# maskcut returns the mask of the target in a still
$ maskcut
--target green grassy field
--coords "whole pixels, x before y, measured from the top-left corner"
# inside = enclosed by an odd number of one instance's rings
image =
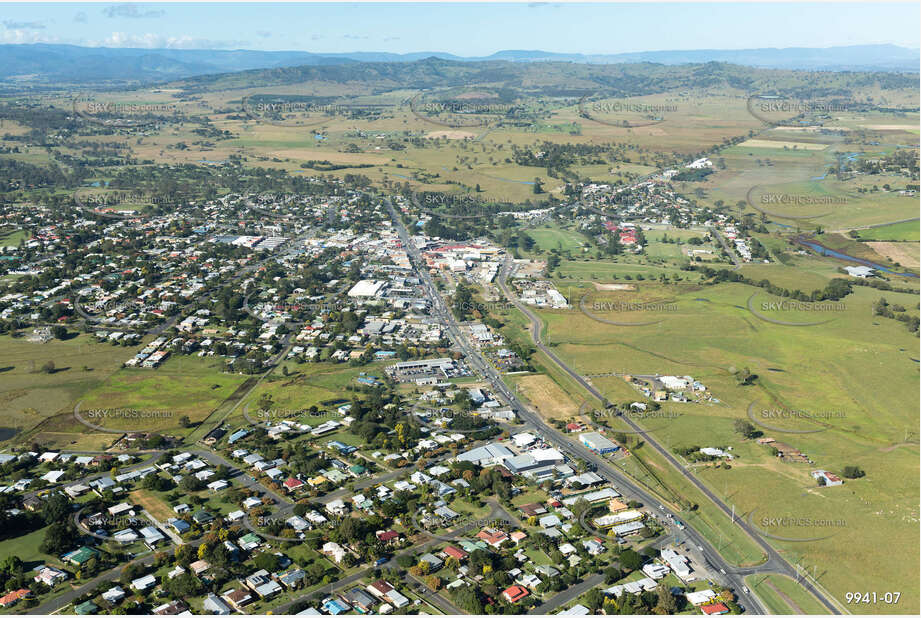
[[[916,242],[921,240],[921,233],[918,221],[912,221],[882,226],[870,229],[857,231],[857,238],[862,241],[912,241]]]
[[[41,528],[33,532],[19,537],[0,541],[0,556],[17,556],[24,562],[26,571],[42,564],[50,564],[61,568],[62,562],[55,557],[40,552],[38,548],[44,539],[48,528]]]
[[[742,284],[723,284],[682,293],[679,288],[678,311],[657,324],[630,328],[601,324],[577,312],[542,312],[554,350],[582,374],[617,373],[691,375],[704,383],[719,403],[703,404],[663,403],[663,409],[677,414],[653,433],[667,447],[731,446],[736,457],[729,470],[700,466],[696,473],[737,512],[762,517],[808,516],[820,520],[843,518],[846,522],[831,539],[808,542],[771,541],[785,552],[798,554],[808,564],[819,564],[819,581],[836,594],[848,589],[850,570],[867,569],[867,585],[894,586],[893,577],[900,580],[907,608],[918,602],[907,583],[917,572],[911,567],[902,575],[885,574],[889,538],[918,539],[913,520],[917,510],[902,497],[918,495],[916,420],[909,411],[918,408],[917,340],[897,321],[872,318],[870,305],[882,295],[915,308],[916,296],[855,287],[831,322],[811,327],[782,326],[761,320],[747,310],[747,300],[754,292],[759,315],[790,322],[815,320],[809,312],[762,309],[761,303],[779,300]],[[815,466],[781,463],[767,448],[739,438],[733,427],[735,419],[745,418],[750,404],[757,401],[756,411],[772,407],[810,412],[820,420],[770,418],[763,434],[800,449],[816,462]],[[847,482],[843,488],[818,489],[808,473],[816,467],[839,472],[846,465],[858,465],[868,473],[866,478]],[[670,488],[683,492],[664,461],[657,467],[643,448],[636,454],[650,462],[645,466]],[[725,516],[702,513],[701,532],[725,533]],[[765,533],[792,539],[811,538],[811,530],[762,528]],[[753,386],[740,386],[732,374],[745,366],[758,376]],[[619,386],[608,394],[614,402],[641,398]],[[606,390],[618,380],[608,377],[596,385]],[[872,512],[890,512],[881,525]],[[831,564],[850,564],[852,569],[829,569]]]
[[[114,347],[110,344],[97,343],[94,337],[82,334],[65,340],[52,340],[44,344],[32,343],[25,337],[0,336],[0,346],[3,350],[0,370],[0,425],[22,432],[19,439],[30,436],[37,430],[48,432],[74,432],[72,413],[74,404],[87,394],[97,388],[119,369],[121,363],[133,353],[131,348]],[[42,370],[50,362],[55,365],[50,373]]]
[[[223,359],[200,358],[192,356],[172,357],[156,370],[138,369],[123,369],[112,375],[110,379],[87,394],[81,402],[81,416],[88,417],[83,411],[136,409],[142,418],[125,417],[118,415],[103,418],[101,423],[97,417],[91,421],[106,428],[160,431],[183,435],[192,431],[179,426],[181,416],[188,416],[193,424],[203,420],[245,381],[245,376],[221,372]]]
[[[745,578],[746,583],[752,591],[756,593],[771,613],[784,615],[797,614],[817,615],[828,614],[827,609],[822,605],[807,591],[792,579],[779,575],[752,575]]]

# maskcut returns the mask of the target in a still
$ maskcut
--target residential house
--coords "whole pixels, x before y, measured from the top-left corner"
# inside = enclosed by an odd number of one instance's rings
[[[527,597],[530,593],[526,588],[520,585],[512,585],[505,589],[502,593],[503,598],[510,603],[515,603]]]

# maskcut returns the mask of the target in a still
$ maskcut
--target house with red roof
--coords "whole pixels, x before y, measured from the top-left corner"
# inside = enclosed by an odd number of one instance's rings
[[[713,604],[704,605],[700,607],[701,611],[706,615],[718,615],[725,614],[729,612],[729,608],[725,604],[721,603],[711,603]]]
[[[502,591],[502,596],[510,603],[516,603],[526,597],[530,594],[528,590],[522,586],[518,585],[513,585]]]
[[[488,528],[484,528],[475,536],[495,548],[499,548],[502,542],[503,542],[509,538],[508,534],[500,530],[496,530]]]
[[[468,557],[468,553],[463,550],[453,546],[447,546],[443,551],[448,557],[454,558],[461,562]]]
[[[388,530],[386,531],[377,531],[376,534],[377,537],[381,542],[388,543],[396,541],[400,539],[401,535],[400,533],[392,530]]]
[[[5,608],[14,605],[21,600],[32,595],[31,590],[23,588],[8,593],[0,598],[0,607]]]
[[[298,489],[304,486],[305,484],[304,482],[294,477],[291,477],[284,481],[283,485],[289,493],[293,492]]]

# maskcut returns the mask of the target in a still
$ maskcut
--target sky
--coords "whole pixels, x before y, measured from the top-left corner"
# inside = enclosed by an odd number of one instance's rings
[[[659,3],[450,3],[136,3],[0,3],[0,43],[64,43],[87,46],[204,49],[294,50],[321,53],[376,51],[399,53],[435,51],[465,56],[485,56],[501,50],[533,50],[593,54],[667,50],[808,47],[889,43],[919,49],[920,3]]]

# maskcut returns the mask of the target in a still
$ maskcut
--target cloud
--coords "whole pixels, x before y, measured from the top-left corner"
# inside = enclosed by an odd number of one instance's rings
[[[152,33],[136,35],[119,32],[114,32],[103,40],[91,43],[91,46],[154,49],[214,49],[243,48],[249,45],[249,41],[237,40],[213,40],[188,36],[170,37]]]
[[[166,14],[164,10],[143,10],[136,5],[132,4],[118,4],[107,7],[103,10],[103,14],[110,18],[130,18],[135,19],[158,18]]]
[[[12,30],[0,30],[0,44],[23,44],[46,43],[57,43],[61,42],[59,38],[54,36],[49,36],[43,33],[31,30],[17,29]]]
[[[86,13],[81,11],[77,13],[74,17],[73,21],[75,22],[82,23],[87,23],[88,19]]]
[[[350,40],[365,40],[369,38],[367,35],[362,35],[346,34],[341,37]]]
[[[44,29],[47,27],[41,22],[16,22],[9,20],[3,20],[3,24],[7,30],[33,30]]]
[[[263,30],[259,30],[255,32],[259,37],[264,38],[268,38],[272,36],[272,33],[268,31]]]

